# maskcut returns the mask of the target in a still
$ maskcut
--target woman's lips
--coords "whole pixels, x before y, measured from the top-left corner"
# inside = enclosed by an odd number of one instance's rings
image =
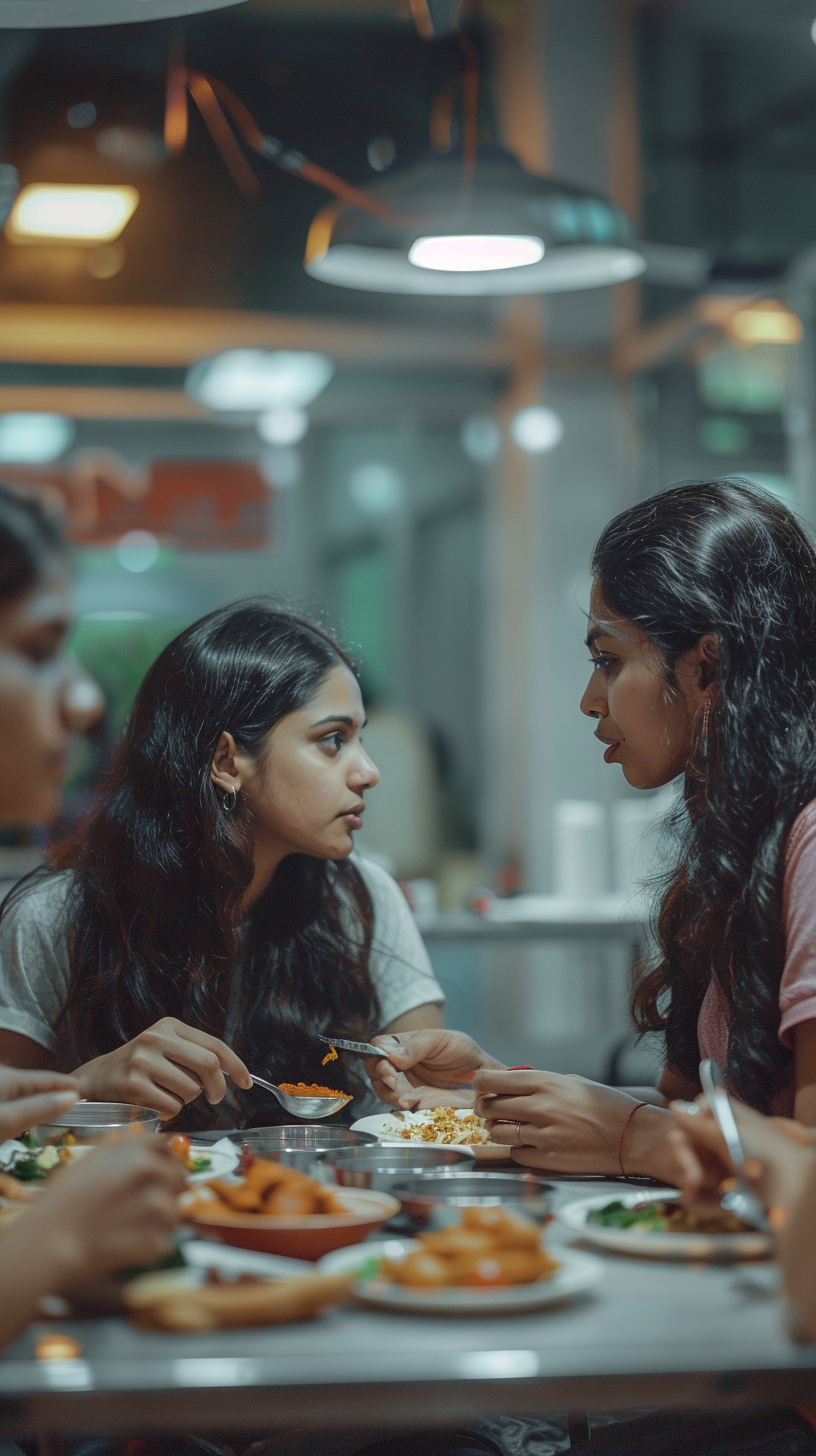
[[[605,750],[603,756],[605,762],[608,763],[612,762],[619,746],[619,742],[611,742]]]
[[[360,830],[363,825],[362,811],[357,812],[349,812],[342,816],[349,830]]]

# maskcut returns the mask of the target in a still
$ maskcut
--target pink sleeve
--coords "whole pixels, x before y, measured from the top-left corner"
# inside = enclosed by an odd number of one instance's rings
[[[786,958],[780,986],[780,1039],[791,1048],[793,1044],[791,1033],[795,1026],[816,1017],[816,801],[811,801],[797,818],[791,830],[786,851],[783,890],[783,912],[786,935]]]

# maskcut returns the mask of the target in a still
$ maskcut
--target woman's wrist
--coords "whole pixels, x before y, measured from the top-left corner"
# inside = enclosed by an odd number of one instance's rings
[[[675,1170],[672,1152],[667,1140],[667,1133],[672,1123],[671,1114],[668,1110],[646,1103],[636,1104],[627,1115],[628,1121],[621,1156],[626,1175],[635,1176],[650,1176],[674,1184]]]

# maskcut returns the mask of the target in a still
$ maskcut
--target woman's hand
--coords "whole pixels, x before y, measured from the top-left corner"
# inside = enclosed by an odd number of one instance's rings
[[[24,1071],[0,1066],[0,1142],[16,1138],[24,1131],[37,1124],[50,1123],[74,1104],[81,1094],[77,1081],[69,1077],[46,1071]]]
[[[627,1093],[575,1076],[536,1071],[480,1070],[473,1077],[477,1114],[486,1119],[492,1141],[509,1146],[513,1160],[530,1167],[565,1172],[620,1174],[619,1151],[622,1131],[633,1109],[638,1108],[626,1129],[623,1154],[625,1172],[664,1177],[668,1159],[665,1147],[669,1113],[652,1105],[641,1106]]]
[[[781,1118],[767,1118],[730,1097],[746,1157],[744,1172],[766,1207],[787,1210],[799,1200],[803,1183],[816,1163],[816,1140],[811,1130],[796,1122]],[[668,1138],[676,1163],[674,1180],[689,1203],[719,1203],[721,1180],[733,1175],[734,1169],[721,1134],[705,1099],[702,1095],[695,1103],[672,1102],[673,1126]]]
[[[165,1017],[124,1045],[83,1065],[74,1073],[83,1097],[93,1100],[126,1102],[147,1107],[159,1112],[164,1121],[175,1117],[186,1104],[196,1099],[202,1091],[211,1104],[218,1103],[226,1093],[225,1073],[247,1091],[254,1085],[245,1065],[235,1053],[218,1038],[190,1027],[175,1018]]]
[[[368,1059],[365,1065],[375,1093],[381,1100],[401,1108],[412,1109],[441,1106],[471,1107],[473,1098],[467,1086],[463,1089],[459,1084],[470,1082],[475,1070],[482,1067],[498,1068],[502,1065],[486,1053],[468,1036],[442,1027],[375,1036],[372,1042],[387,1052],[388,1059]]]

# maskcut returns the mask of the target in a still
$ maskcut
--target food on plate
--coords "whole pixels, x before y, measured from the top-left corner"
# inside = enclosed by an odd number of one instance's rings
[[[15,1176],[9,1173],[0,1172],[0,1196],[14,1203],[26,1203],[33,1202],[36,1196],[34,1190],[28,1187]]]
[[[37,1360],[56,1360],[75,1359],[80,1357],[82,1353],[82,1347],[79,1341],[68,1335],[60,1333],[42,1335],[36,1342],[34,1353]]]
[[[350,1094],[314,1084],[307,1084],[300,1082],[296,1084],[279,1083],[279,1089],[290,1096],[303,1097],[337,1098],[342,1097],[352,1101]]]
[[[382,1259],[378,1272],[390,1282],[409,1287],[426,1289],[446,1287],[497,1288],[530,1283],[552,1277],[560,1265],[541,1246],[541,1230],[537,1225],[505,1209],[490,1207],[461,1209],[461,1222],[434,1232],[419,1235],[420,1248],[409,1253],[401,1260]]]
[[[170,1151],[190,1173],[199,1173],[207,1171],[212,1167],[212,1159],[208,1156],[199,1156],[191,1154],[191,1139],[183,1134],[176,1134],[169,1139],[168,1147]]]
[[[245,1156],[243,1167],[244,1175],[240,1181],[213,1179],[207,1181],[201,1190],[185,1199],[184,1207],[188,1217],[215,1217],[231,1220],[240,1219],[247,1215],[308,1216],[319,1214],[343,1214],[346,1208],[330,1189],[299,1171],[272,1161]]]
[[[405,1127],[394,1125],[385,1130],[405,1140],[420,1141],[450,1145],[484,1145],[490,1142],[484,1120],[473,1113],[458,1114],[454,1108],[443,1107],[430,1110],[427,1115],[423,1114],[425,1120],[414,1122]]]
[[[732,1213],[717,1209],[701,1211],[687,1208],[675,1200],[650,1200],[628,1205],[618,1199],[588,1213],[586,1222],[613,1229],[630,1230],[640,1233],[731,1234],[754,1232],[753,1227]]]
[[[125,1289],[124,1297],[131,1322],[142,1328],[179,1332],[203,1332],[223,1328],[234,1328],[291,1322],[311,1318],[331,1306],[343,1303],[350,1292],[351,1280],[349,1275],[325,1275],[315,1274],[279,1282],[245,1277],[231,1282],[209,1282],[200,1288],[163,1289],[152,1281],[140,1289],[139,1281]]]
[[[338,1060],[338,1053],[336,1048],[331,1044],[328,1053],[323,1057],[321,1065],[325,1066],[331,1061]]]

